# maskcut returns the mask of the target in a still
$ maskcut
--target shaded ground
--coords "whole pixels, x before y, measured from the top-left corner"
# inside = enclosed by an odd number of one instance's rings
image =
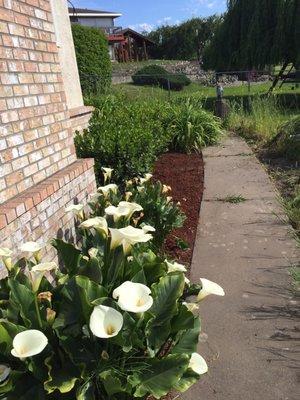
[[[182,211],[186,214],[186,219],[183,227],[172,232],[167,239],[165,246],[165,250],[171,258],[176,259],[185,264],[190,265],[192,257],[198,222],[199,217],[199,213],[203,190],[203,160],[201,155],[195,153],[190,155],[178,153],[168,153],[161,156],[155,164],[154,177],[167,185],[171,186],[172,190],[170,194],[173,198],[175,202],[180,202]],[[186,242],[188,245],[188,249],[184,249]]]

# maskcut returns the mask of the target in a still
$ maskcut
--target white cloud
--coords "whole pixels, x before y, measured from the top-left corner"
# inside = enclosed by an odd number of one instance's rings
[[[139,32],[145,32],[143,31],[150,32],[154,29],[154,26],[151,24],[145,22],[143,23],[132,25],[130,25],[129,28]]]
[[[172,17],[168,16],[169,17],[165,17],[157,21],[157,24],[166,24],[172,20]]]

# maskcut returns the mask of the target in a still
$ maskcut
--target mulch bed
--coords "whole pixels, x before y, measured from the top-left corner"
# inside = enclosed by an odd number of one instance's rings
[[[167,185],[171,186],[172,190],[170,194],[173,198],[175,202],[180,202],[182,210],[187,217],[183,227],[175,230],[168,236],[164,249],[171,259],[175,259],[189,266],[192,260],[194,244],[196,236],[200,208],[203,192],[204,174],[203,159],[201,154],[166,153],[159,157],[155,165],[154,172],[154,178]],[[187,250],[181,249],[178,245],[178,240],[175,238],[180,238],[190,246]]]

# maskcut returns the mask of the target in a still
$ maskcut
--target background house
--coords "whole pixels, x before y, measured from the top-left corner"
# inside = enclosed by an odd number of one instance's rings
[[[121,13],[105,11],[76,8],[69,8],[69,16],[71,22],[87,26],[98,28],[104,31],[108,38],[110,57],[112,61],[124,62],[145,60],[148,59],[148,47],[153,45],[155,43],[137,32],[129,28],[123,29],[119,26],[115,26],[115,19],[121,16]]]

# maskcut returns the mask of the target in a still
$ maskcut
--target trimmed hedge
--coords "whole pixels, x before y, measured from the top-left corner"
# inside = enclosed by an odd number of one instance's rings
[[[100,29],[78,25],[79,24],[72,24],[72,30],[78,67],[83,95],[97,94],[106,92],[110,88],[111,82],[111,63],[109,55],[107,39],[104,34]]]
[[[178,91],[183,89],[183,87],[189,85],[191,82],[189,78],[184,74],[170,74],[167,70],[162,67],[158,65],[150,65],[144,67],[135,73],[132,77],[133,83],[140,85],[152,85],[159,86],[164,89],[168,90],[169,89]]]

